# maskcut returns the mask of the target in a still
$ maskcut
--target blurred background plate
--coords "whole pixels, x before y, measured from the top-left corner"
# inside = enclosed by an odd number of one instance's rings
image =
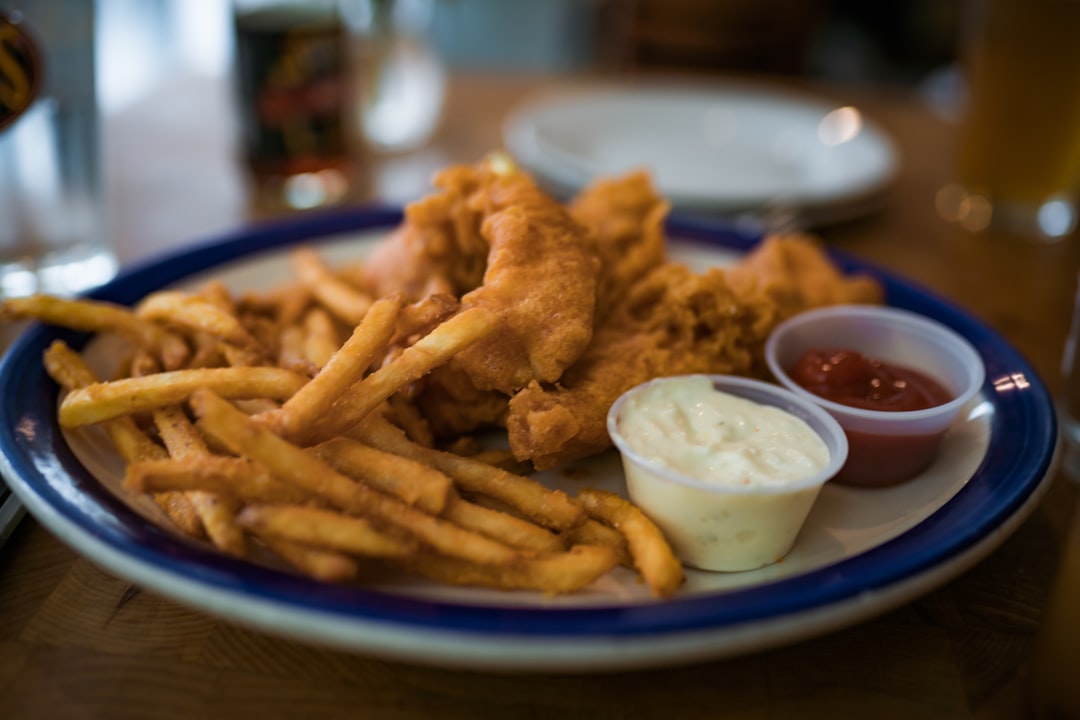
[[[898,159],[892,140],[856,108],[832,106],[826,101],[762,83],[726,81],[704,87],[646,85],[627,89],[540,97],[512,111],[504,126],[504,143],[518,161],[556,192],[573,193],[597,177],[645,167],[651,171],[662,195],[669,197],[678,209],[715,211],[727,214],[765,215],[786,208],[802,215],[802,225],[832,222],[869,212],[896,175]]]

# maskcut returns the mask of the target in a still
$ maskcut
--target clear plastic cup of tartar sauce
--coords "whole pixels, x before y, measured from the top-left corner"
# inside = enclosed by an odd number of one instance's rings
[[[629,497],[660,527],[683,564],[710,571],[741,571],[759,568],[778,561],[790,551],[824,483],[845,463],[848,447],[843,429],[825,410],[779,386],[747,378],[722,375],[686,375],[655,379],[627,391],[612,405],[607,418],[608,432],[622,456]]]

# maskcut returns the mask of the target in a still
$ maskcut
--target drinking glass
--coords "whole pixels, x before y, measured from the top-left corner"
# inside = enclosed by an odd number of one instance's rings
[[[81,0],[31,0],[0,5],[0,297],[22,296],[37,292],[70,295],[98,285],[114,276],[118,265],[106,232],[94,63],[94,3]]]
[[[938,192],[937,205],[943,216],[973,231],[989,230],[1037,241],[1057,241],[1076,229],[1080,188],[1080,41],[1080,0],[978,0],[972,4],[961,47],[967,90],[967,104],[960,131],[954,182]]]
[[[344,0],[342,7],[350,39],[350,75],[351,87],[349,120],[352,130],[369,150],[380,152],[406,152],[423,146],[434,132],[440,119],[445,93],[445,68],[432,36],[435,8],[433,0]]]
[[[257,211],[299,210],[335,204],[346,198],[352,181],[352,154],[345,126],[346,64],[346,35],[337,0],[234,0],[236,94],[243,158],[251,184],[253,201]]]

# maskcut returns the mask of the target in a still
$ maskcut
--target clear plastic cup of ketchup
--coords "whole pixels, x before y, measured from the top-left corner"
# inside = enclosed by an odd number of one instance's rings
[[[889,486],[914,478],[933,463],[946,432],[984,384],[985,369],[980,355],[966,339],[940,322],[909,311],[880,306],[844,305],[806,311],[776,326],[766,343],[766,361],[777,381],[792,392],[819,405],[837,420],[847,435],[849,451],[847,460],[832,482],[862,486]]]

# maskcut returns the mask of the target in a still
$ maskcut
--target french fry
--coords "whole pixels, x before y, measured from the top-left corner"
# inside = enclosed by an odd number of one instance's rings
[[[269,535],[260,535],[256,531],[254,534],[274,553],[305,574],[316,579],[328,582],[344,582],[354,579],[360,572],[355,560],[342,553],[313,548],[282,538]]]
[[[577,545],[566,552],[523,557],[505,567],[482,565],[457,558],[438,556],[426,553],[419,553],[408,560],[407,568],[416,574],[441,583],[484,587],[502,590],[537,590],[549,595],[572,593],[589,586],[617,564],[617,554],[609,547]]]
[[[472,530],[509,545],[533,551],[553,552],[566,547],[563,541],[550,531],[519,518],[482,507],[456,497],[453,480],[431,466],[370,447],[348,437],[337,437],[313,448],[321,458],[341,472],[391,494],[432,514],[439,514],[463,528]]]
[[[424,447],[434,447],[435,439],[429,423],[417,407],[399,393],[390,397],[387,401],[387,408],[394,420],[394,424],[402,429],[410,440]]]
[[[633,567],[633,559],[630,555],[629,550],[625,536],[617,530],[590,517],[584,522],[570,529],[564,533],[566,544],[571,546],[576,545],[599,545],[612,547],[619,554],[619,563],[628,567]]]
[[[667,598],[674,594],[686,579],[681,564],[675,556],[660,530],[641,510],[625,499],[613,493],[595,489],[583,489],[578,496],[590,516],[618,530],[624,535],[635,566],[656,597]]]
[[[244,368],[260,366],[265,364],[267,358],[262,351],[256,349],[245,347],[241,347],[223,341],[220,346],[227,365],[231,367],[240,368]]]
[[[257,346],[256,341],[233,314],[223,309],[217,304],[197,295],[193,295],[179,291],[159,291],[145,297],[135,308],[135,313],[138,317],[153,320],[189,331],[208,334],[225,342],[244,348],[253,348]]]
[[[99,378],[86,363],[80,354],[73,350],[63,340],[54,340],[43,354],[43,363],[47,373],[61,388],[70,391],[99,382]]]
[[[214,493],[199,491],[193,491],[185,494],[198,516],[206,535],[216,547],[226,553],[239,557],[247,556],[247,540],[234,521],[239,507],[231,497]]]
[[[278,401],[270,398],[260,397],[262,398],[237,399],[233,400],[234,405],[243,412],[248,415],[253,416],[269,413],[278,410],[282,404]]]
[[[384,351],[395,326],[396,318],[401,306],[400,297],[382,299],[373,304],[365,317],[356,327],[350,338],[333,353],[317,375],[284,403],[279,410],[264,417],[276,433],[288,439],[296,438],[304,429],[330,410],[333,404],[348,387],[360,380],[380,352]]]
[[[11,321],[18,320],[37,320],[44,323],[86,332],[113,333],[161,358],[163,366],[167,369],[174,369],[182,366],[190,357],[190,349],[182,339],[147,320],[140,318],[127,308],[108,302],[83,299],[69,299],[45,295],[33,295],[26,297],[5,299],[0,306],[0,319]]]
[[[129,464],[147,460],[163,459],[167,457],[167,451],[145,434],[129,416],[122,416],[103,422],[103,428],[119,455]],[[70,393],[97,382],[97,377],[81,356],[60,340],[53,342],[45,352],[43,360],[47,372],[58,384]],[[193,537],[201,537],[204,530],[193,504],[181,493],[169,492],[158,492],[153,495],[155,502],[181,531]]]
[[[342,281],[351,286],[363,290],[369,294],[373,294],[369,279],[366,275],[365,262],[361,259],[355,258],[334,264],[334,272]]]
[[[98,383],[98,378],[78,353],[73,350],[62,341],[56,340],[45,351],[43,358],[46,371],[59,385],[70,393]],[[104,423],[103,428],[123,459],[128,462],[150,459],[159,459],[167,457],[167,451],[155,442],[142,431],[130,417],[121,416]]]
[[[252,367],[248,368],[208,368],[170,371],[134,378],[127,378],[89,385],[74,390],[65,397],[59,409],[59,419],[62,426],[69,428],[95,423],[121,416],[182,403],[198,388],[209,388],[229,399],[266,397],[284,400],[290,397],[306,383],[305,378],[290,371],[272,367]]]
[[[301,284],[292,284],[286,287],[280,288],[274,303],[277,321],[281,326],[286,327],[299,324],[306,310],[311,306],[313,299],[310,292]]]
[[[527,462],[518,461],[509,448],[493,448],[479,451],[469,455],[472,459],[507,471],[513,474],[526,475],[532,470]]]
[[[276,358],[280,351],[279,335],[283,327],[273,318],[246,311],[238,311],[237,317],[241,324],[254,340],[256,344],[256,349],[263,364],[269,364]]]
[[[201,390],[192,395],[191,403],[205,430],[215,436],[233,452],[250,458],[262,464],[275,476],[313,493],[350,514],[366,516],[402,528],[440,552],[483,563],[506,563],[514,559],[518,554],[513,548],[419,510],[391,496],[382,493],[339,473],[317,457],[277,436],[241,413],[225,400],[208,390]]]
[[[271,317],[280,328],[299,324],[303,315],[311,304],[312,298],[307,289],[298,283],[292,282],[279,285],[267,291],[249,291],[241,294],[235,303],[238,313],[242,315],[249,313]]]
[[[331,510],[293,505],[248,505],[236,516],[238,526],[256,531],[262,536],[270,535],[325,550],[334,550],[350,554],[374,557],[402,557],[413,553],[420,547],[412,537],[385,533],[375,527],[366,519],[348,516]]]
[[[305,350],[305,331],[301,325],[290,325],[283,328],[279,336],[279,344],[277,360],[277,366],[288,369],[303,375],[313,376],[318,372],[318,368],[307,356]]]
[[[216,279],[208,281],[201,286],[198,291],[198,295],[206,301],[212,304],[222,310],[229,313],[236,313],[236,306],[226,285],[221,281]]]
[[[493,332],[502,321],[496,314],[483,308],[477,307],[466,310],[443,323],[395,358],[348,389],[334,406],[334,412],[324,415],[316,426],[309,429],[307,436],[298,440],[307,444],[313,444],[345,433],[389,397],[403,387],[425,375],[434,368],[446,362],[457,353]]]
[[[142,348],[136,348],[130,358],[127,367],[119,372],[123,373],[126,369],[127,376],[138,377],[155,374],[161,371],[161,366],[159,360],[149,352]],[[116,374],[115,379],[123,378],[123,374]]]
[[[210,456],[210,452],[203,437],[191,422],[181,407],[177,405],[157,407],[153,412],[154,423],[160,437],[170,457],[176,459]]]
[[[205,530],[196,508],[185,493],[171,492],[166,492],[153,495],[153,500],[165,513],[171,522],[185,535],[195,538],[201,538],[205,536]]]
[[[512,515],[472,503],[455,495],[451,499],[442,513],[443,517],[463,527],[500,541],[512,547],[539,552],[555,552],[565,550],[567,546],[561,537],[538,525]]]
[[[551,489],[527,477],[515,475],[501,469],[470,458],[420,446],[407,439],[402,431],[394,427],[376,413],[352,430],[352,436],[377,448],[429,464],[450,476],[460,488],[467,492],[491,497],[517,510],[524,516],[545,527],[555,530],[566,530],[586,520],[582,505],[560,491]]]
[[[245,556],[247,549],[247,544],[243,534],[233,520],[238,507],[234,499],[202,490],[196,490],[185,493],[198,515],[206,534],[217,548],[232,555]],[[178,459],[207,458],[211,455],[204,440],[179,406],[167,406],[153,411],[154,424],[171,458]]]
[[[124,488],[134,493],[153,493],[167,491],[204,491],[231,498],[241,502],[263,502],[285,504],[309,503],[315,499],[315,495],[272,476],[266,468],[248,459],[213,455],[214,456],[175,459],[145,460],[129,464],[125,471]]]
[[[319,306],[308,311],[303,320],[303,337],[302,350],[304,358],[316,368],[323,368],[338,350],[342,343],[342,338],[334,320],[329,313]]]
[[[303,247],[293,251],[290,257],[297,278],[316,300],[352,328],[361,321],[373,302],[372,298],[344,282],[331,271],[313,248]]]
[[[205,333],[194,333],[191,338],[194,351],[187,365],[187,369],[218,367],[227,364],[222,343],[217,338]]]
[[[460,309],[460,302],[452,296],[444,293],[433,293],[416,302],[404,306],[399,316],[395,333],[392,342],[397,343],[417,334],[427,334],[439,324],[447,319]]]
[[[407,503],[432,514],[442,514],[454,492],[452,480],[448,476],[424,463],[410,460],[366,445],[350,438],[338,436],[311,449],[318,457],[345,475],[361,481],[381,491],[395,496]]]

